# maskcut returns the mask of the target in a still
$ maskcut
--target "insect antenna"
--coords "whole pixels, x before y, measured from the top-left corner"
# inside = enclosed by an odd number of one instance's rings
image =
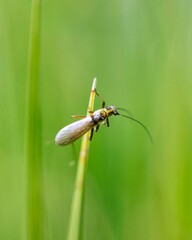
[[[132,113],[128,110],[124,108],[119,108],[118,106],[117,110],[120,110],[125,112],[130,116],[132,116]]]
[[[127,118],[136,122],[144,128],[146,132],[149,137],[151,142],[153,143],[153,139],[150,132],[149,131],[145,125],[138,120],[130,116],[120,114],[118,115],[126,118]]]

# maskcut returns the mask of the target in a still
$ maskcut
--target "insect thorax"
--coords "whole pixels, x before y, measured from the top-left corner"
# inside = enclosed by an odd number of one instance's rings
[[[97,124],[105,120],[108,116],[108,114],[106,110],[104,109],[100,109],[98,110],[97,110],[93,113],[92,118],[95,124]]]
[[[97,124],[103,121],[112,115],[119,115],[115,106],[106,106],[108,107],[97,110],[93,113],[92,118],[94,123]]]

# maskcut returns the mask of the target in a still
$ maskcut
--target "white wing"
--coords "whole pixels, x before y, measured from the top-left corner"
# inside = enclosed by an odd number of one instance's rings
[[[72,143],[82,136],[83,135],[88,131],[94,127],[95,125],[93,122],[92,118],[89,116],[70,124],[60,130],[57,134],[55,138],[55,143],[59,145],[67,145]]]

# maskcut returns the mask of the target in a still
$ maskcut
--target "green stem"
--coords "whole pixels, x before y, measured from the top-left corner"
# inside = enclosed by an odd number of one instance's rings
[[[43,232],[42,209],[42,173],[41,142],[41,120],[39,98],[39,66],[40,44],[40,0],[32,0],[31,24],[30,33],[29,43],[28,76],[27,89],[28,87],[27,98],[26,127],[26,145],[25,147],[26,153],[25,153],[27,165],[27,231],[27,240],[38,240],[43,239]]]
[[[90,135],[90,131],[84,135],[82,141],[79,160],[78,165],[74,191],[73,196],[70,218],[68,232],[68,240],[78,240],[80,239],[80,235],[82,223],[82,215],[83,201],[83,197],[85,186],[85,179],[86,167],[88,159],[89,147],[90,143],[89,139]],[[96,91],[96,77],[93,81],[88,108],[87,113],[87,115],[89,115],[91,110],[92,111],[93,111],[95,95]]]

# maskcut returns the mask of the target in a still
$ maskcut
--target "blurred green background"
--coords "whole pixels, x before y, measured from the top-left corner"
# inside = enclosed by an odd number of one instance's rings
[[[49,1],[42,1],[41,63],[40,68],[40,93],[43,133],[43,159],[45,239],[65,239],[69,218],[69,214],[76,171],[76,166],[70,167],[70,162],[74,157],[71,146],[61,148],[54,145],[54,138],[58,130],[71,122],[70,115],[85,114],[87,107],[93,77],[98,77],[97,90],[108,104],[129,109],[135,117],[144,123],[151,130],[155,144],[151,144],[146,134],[140,126],[129,120],[117,116],[110,119],[110,129],[102,126],[99,132],[93,135],[87,172],[84,223],[84,239],[99,240],[126,240],[192,240],[192,67],[192,2],[188,0],[152,1],[148,0],[78,1]],[[24,238],[25,230],[26,165],[24,157],[27,63],[31,1],[11,1],[0,0],[0,127],[0,240],[19,240]],[[100,100],[96,99],[95,109],[101,106]],[[79,140],[75,145],[78,154],[80,145]]]

